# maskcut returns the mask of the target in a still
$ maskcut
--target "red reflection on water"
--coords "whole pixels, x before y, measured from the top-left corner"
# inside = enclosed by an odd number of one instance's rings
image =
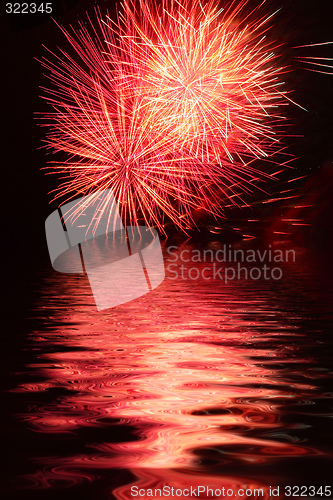
[[[149,483],[148,478],[154,477],[156,485],[170,470],[170,480],[187,484],[199,481],[182,473],[183,469],[202,472],[201,452],[213,453],[216,464],[229,463],[236,459],[241,466],[274,460],[278,457],[315,453],[289,437],[286,441],[274,440],[274,433],[287,428],[281,420],[281,401],[305,398],[313,389],[313,385],[288,381],[288,374],[276,370],[273,366],[297,354],[297,348],[279,343],[279,336],[295,338],[301,334],[276,307],[270,305],[271,291],[259,284],[254,289],[247,283],[211,284],[204,282],[166,281],[157,290],[131,303],[103,313],[94,312],[87,280],[80,278],[57,276],[46,281],[51,290],[53,286],[59,295],[43,298],[38,307],[38,314],[52,311],[46,320],[47,330],[34,334],[33,341],[41,346],[44,352],[38,356],[39,362],[29,367],[45,378],[44,382],[23,384],[17,391],[39,392],[61,387],[69,391],[52,403],[33,408],[23,417],[36,432],[63,433],[82,428],[113,426],[116,437],[118,422],[134,426],[136,439],[119,443],[113,441],[87,442],[87,452],[61,458],[43,457],[44,470],[33,476],[34,486],[46,487],[59,478],[70,483],[94,478],[93,469],[128,468],[136,472],[138,483]],[[128,485],[115,491],[116,498],[130,498]],[[244,481],[219,477],[218,485],[222,479],[235,486]],[[246,431],[265,431],[266,437],[254,437]],[[308,361],[294,356],[294,362]],[[151,472],[137,472],[148,468]]]

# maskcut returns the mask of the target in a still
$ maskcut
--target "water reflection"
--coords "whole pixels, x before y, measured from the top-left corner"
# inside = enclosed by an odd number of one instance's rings
[[[147,488],[169,483],[173,485],[202,484],[228,485],[236,491],[246,483],[249,488],[262,486],[267,497],[270,476],[277,462],[286,457],[321,454],[320,450],[309,446],[296,436],[304,424],[297,421],[286,423],[284,415],[288,406],[311,402],[316,393],[316,375],[306,376],[312,365],[312,357],[302,349],[305,337],[297,310],[288,300],[287,289],[294,298],[293,287],[299,287],[297,280],[286,284],[287,276],[280,284],[261,281],[230,281],[227,285],[222,282],[174,280],[166,279],[162,285],[151,293],[132,302],[104,312],[95,312],[88,281],[82,276],[54,275],[45,277],[41,298],[36,307],[35,316],[44,326],[32,335],[31,342],[42,350],[30,370],[42,380],[35,382],[27,382],[14,390],[20,392],[56,394],[43,400],[21,417],[34,432],[49,434],[84,433],[85,447],[78,452],[69,449],[61,456],[42,456],[38,472],[27,477],[29,488],[47,488],[59,484],[70,487],[84,481],[94,481],[100,470],[130,469],[136,478],[131,484]],[[249,481],[246,472],[258,464],[267,465],[267,480]],[[113,493],[116,498],[130,498],[130,484],[115,488]],[[279,300],[279,287],[287,288]],[[288,302],[289,307],[282,306],[283,300]]]

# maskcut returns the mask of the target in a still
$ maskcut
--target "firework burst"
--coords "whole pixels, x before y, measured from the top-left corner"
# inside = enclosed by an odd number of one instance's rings
[[[246,13],[248,1],[232,2],[226,10],[219,10],[211,0],[194,8],[189,1],[175,2],[165,1],[159,6],[148,0],[140,0],[136,3],[126,0],[116,22],[97,13],[97,23],[90,22],[89,30],[83,23],[73,35],[62,29],[76,55],[72,58],[65,51],[41,62],[48,70],[52,88],[46,90],[45,97],[53,107],[53,112],[46,115],[46,126],[50,128],[46,141],[51,151],[67,153],[67,161],[51,163],[52,171],[59,173],[62,180],[55,196],[69,198],[111,188],[120,207],[125,223],[137,223],[140,218],[162,229],[164,216],[183,229],[191,226],[192,208],[202,208],[215,215],[223,213],[222,196],[237,204],[245,191],[251,191],[257,180],[271,177],[268,171],[253,168],[253,162],[259,159],[266,160],[280,150],[281,126],[285,119],[282,110],[291,100],[282,89],[281,75],[287,70],[279,64],[275,51],[277,44],[267,41],[270,17],[258,15],[258,8]]]

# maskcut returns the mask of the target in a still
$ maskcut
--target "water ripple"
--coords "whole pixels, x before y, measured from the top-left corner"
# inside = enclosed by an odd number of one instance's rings
[[[263,464],[274,469],[276,462],[286,457],[318,456],[323,452],[297,436],[306,426],[301,417],[323,395],[317,390],[321,380],[328,376],[324,368],[317,371],[312,352],[320,338],[304,328],[306,304],[293,292],[299,283],[286,279],[281,295],[266,282],[245,282],[215,283],[213,288],[205,282],[165,281],[157,290],[126,305],[100,313],[95,312],[86,278],[52,274],[45,277],[44,291],[35,309],[35,320],[42,326],[30,336],[29,347],[36,349],[35,358],[26,368],[33,378],[13,389],[18,394],[30,394],[31,403],[27,412],[20,414],[20,418],[32,431],[47,435],[72,436],[85,441],[84,449],[76,452],[74,444],[69,454],[42,456],[37,459],[44,465],[36,473],[24,476],[24,484],[32,488],[70,487],[85,481],[94,481],[102,469],[130,469],[136,478],[133,484],[189,483],[188,471],[192,471],[191,482],[205,481],[218,482],[215,476],[206,475],[205,467],[215,468],[224,482],[234,488],[250,482],[239,475],[238,479],[221,474],[224,467],[242,467],[246,464]],[[129,498],[129,484],[115,489],[114,496],[119,499]],[[299,417],[293,421],[286,420],[286,414]]]

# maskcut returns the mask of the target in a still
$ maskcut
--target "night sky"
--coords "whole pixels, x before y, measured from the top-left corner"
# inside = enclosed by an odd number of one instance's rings
[[[1,15],[3,77],[2,81],[3,131],[3,167],[4,181],[3,188],[8,195],[5,222],[9,226],[5,233],[10,235],[11,254],[21,255],[16,242],[29,241],[31,258],[46,254],[43,231],[44,220],[50,211],[49,203],[52,197],[47,193],[56,186],[56,177],[46,177],[41,170],[50,159],[41,148],[45,131],[38,126],[35,113],[49,110],[46,104],[39,96],[39,87],[48,84],[38,59],[48,55],[42,44],[54,51],[57,47],[68,48],[67,42],[49,14],[4,14],[4,6]],[[333,45],[303,49],[296,52],[287,48],[298,45],[333,41],[333,5],[331,0],[300,0],[289,2],[278,0],[267,0],[267,12],[282,8],[275,17],[274,33],[285,45],[285,63],[293,65],[294,71],[286,76],[287,85],[295,90],[291,97],[309,111],[303,111],[296,107],[290,107],[288,113],[293,124],[289,130],[290,134],[305,136],[286,140],[290,145],[290,152],[301,158],[295,165],[301,174],[314,172],[332,159],[332,145],[333,77],[299,69],[300,65],[292,56],[297,55],[310,55],[324,57],[333,57]],[[53,3],[55,20],[66,27],[83,18],[85,11],[92,12],[96,2],[85,0],[59,0]],[[114,13],[114,2],[100,2],[100,6],[107,5],[110,11]],[[250,1],[250,6],[258,4]]]

